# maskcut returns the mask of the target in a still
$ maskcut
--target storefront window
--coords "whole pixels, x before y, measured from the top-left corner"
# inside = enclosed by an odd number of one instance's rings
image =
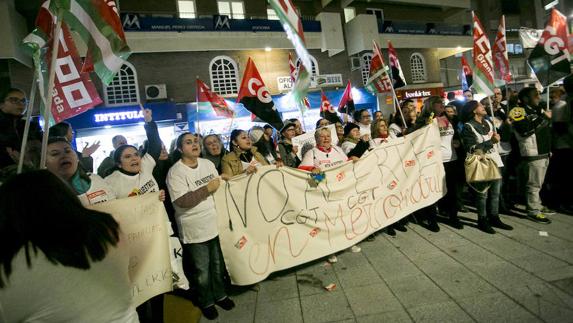
[[[228,56],[217,56],[211,61],[210,66],[211,88],[217,93],[221,95],[236,95],[238,92],[238,68],[236,62]]]
[[[105,89],[105,102],[106,106],[116,106],[133,104],[137,104],[140,102],[138,84],[136,71],[133,65],[128,62],[125,62],[110,84]]]

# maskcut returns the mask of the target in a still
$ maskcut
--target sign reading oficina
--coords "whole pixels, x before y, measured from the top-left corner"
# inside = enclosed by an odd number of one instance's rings
[[[340,74],[327,74],[323,75],[311,76],[311,83],[310,88],[324,87],[339,86],[343,86],[342,75]],[[278,90],[282,92],[290,91],[294,85],[290,76],[281,76],[277,78]]]
[[[130,120],[145,119],[141,110],[134,110],[132,111],[113,112],[107,113],[100,113],[94,115],[94,120],[96,123],[114,121]]]

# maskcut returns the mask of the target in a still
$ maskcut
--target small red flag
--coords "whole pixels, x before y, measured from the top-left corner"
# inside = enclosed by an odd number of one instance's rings
[[[207,85],[203,82],[198,79],[196,80],[198,97],[197,99],[198,103],[210,103],[216,115],[219,116],[230,118],[234,116],[234,111],[229,108],[225,100],[216,93],[211,91]]]

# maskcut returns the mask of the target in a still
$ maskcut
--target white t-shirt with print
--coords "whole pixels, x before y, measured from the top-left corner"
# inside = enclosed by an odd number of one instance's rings
[[[141,168],[139,174],[135,175],[127,175],[118,170],[114,171],[111,175],[107,176],[105,180],[115,193],[117,198],[122,198],[140,195],[150,192],[158,192],[159,188],[158,184],[154,178],[152,173],[156,163],[152,156],[146,153],[141,159]]]
[[[303,157],[303,159],[299,167],[302,166],[312,166],[316,168],[319,168],[324,171],[324,170],[340,165],[349,159],[348,158],[341,148],[336,146],[331,146],[331,150],[327,152],[322,151],[316,147],[308,151]]]
[[[83,194],[77,195],[81,202],[85,206],[92,205],[105,202],[116,199],[116,196],[112,189],[99,175],[95,174],[91,174],[89,175],[91,182],[90,187],[87,192]]]
[[[452,143],[455,132],[452,123],[445,117],[438,117],[438,123],[441,142],[440,148],[442,156],[443,163],[457,160],[457,155]]]
[[[218,235],[217,220],[217,215],[213,196],[209,195],[206,199],[202,201],[196,206],[192,208],[180,208],[174,202],[175,216],[183,244],[204,242],[216,237]],[[172,166],[167,175],[167,185],[172,202],[191,191],[195,191],[200,188],[207,185],[210,181],[220,176],[219,175],[213,163],[206,159],[198,158],[198,164],[196,168],[192,168],[186,165],[180,160]]]

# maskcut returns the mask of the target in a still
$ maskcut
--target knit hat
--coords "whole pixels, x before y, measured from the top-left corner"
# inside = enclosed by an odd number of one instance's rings
[[[348,136],[351,131],[356,128],[359,129],[361,128],[356,124],[354,123],[347,123],[344,128],[344,136]]]
[[[291,120],[286,120],[285,122],[284,120],[284,125],[280,130],[281,135],[282,133],[290,128],[295,128],[296,126],[296,124],[295,123],[290,121]]]
[[[263,128],[258,126],[253,126],[249,131],[249,136],[253,144],[258,142],[263,135],[264,134],[264,130]]]

